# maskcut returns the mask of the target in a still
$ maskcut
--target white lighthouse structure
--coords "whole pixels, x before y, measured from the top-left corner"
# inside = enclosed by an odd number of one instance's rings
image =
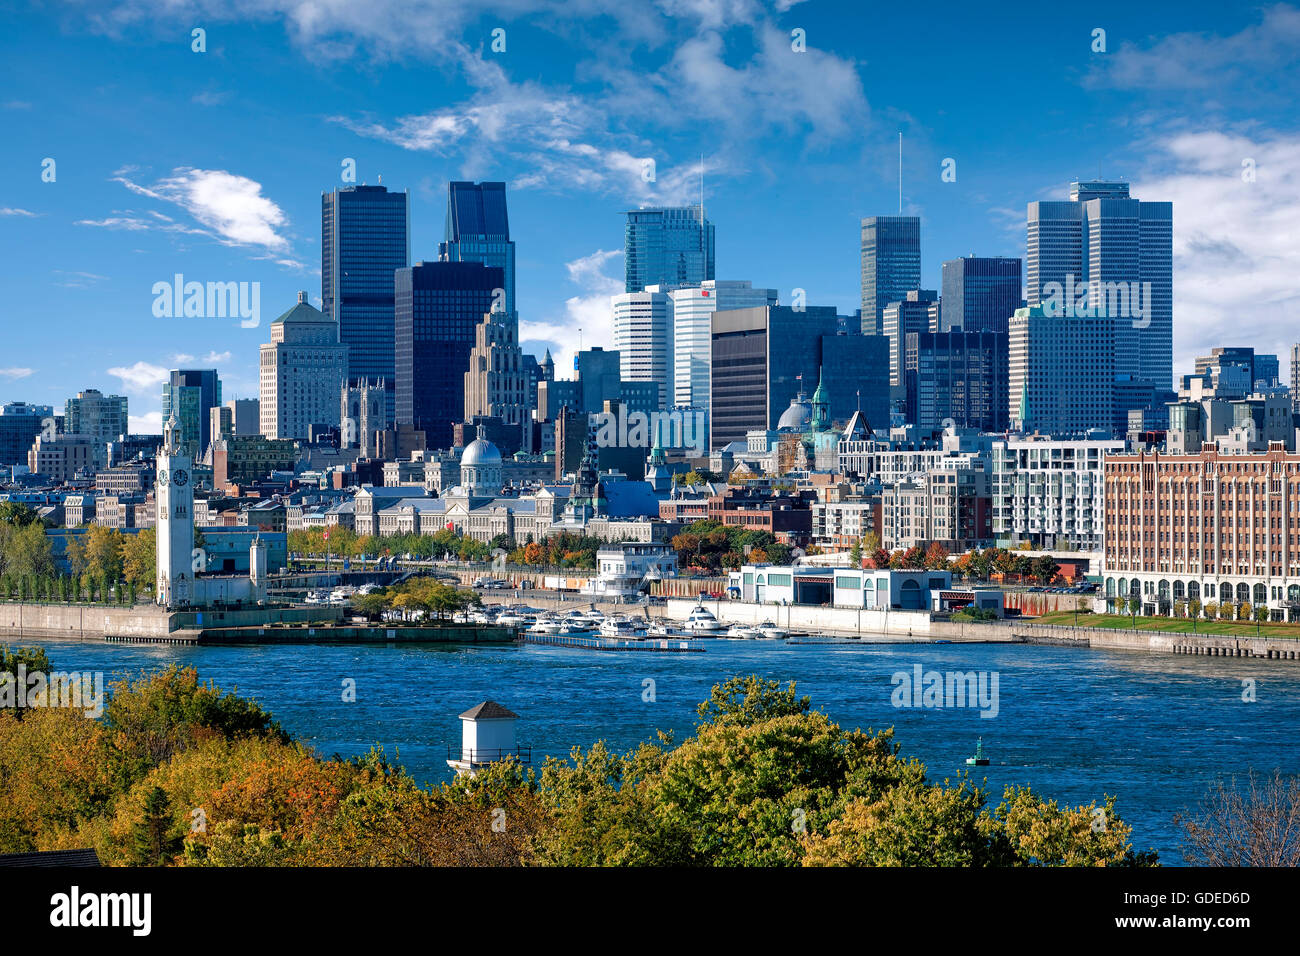
[[[164,443],[159,458],[155,493],[157,512],[156,542],[157,604],[169,608],[190,606],[195,600],[194,553],[194,532],[192,464],[181,438],[179,426],[173,414],[164,427]]]

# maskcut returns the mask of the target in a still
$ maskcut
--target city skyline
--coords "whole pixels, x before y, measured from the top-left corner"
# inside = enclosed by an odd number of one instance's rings
[[[568,66],[594,19],[545,29],[523,6],[514,16],[485,6],[481,22],[452,17],[422,33],[332,19],[286,28],[285,5],[266,4],[249,23],[178,4],[146,27],[147,4],[129,2],[82,22],[23,9],[15,15],[10,59],[17,79],[2,107],[15,144],[4,159],[8,190],[0,205],[13,342],[0,374],[0,399],[54,405],[88,387],[130,397],[131,432],[161,431],[160,385],[171,368],[217,368],[229,398],[257,395],[256,362],[271,319],[320,282],[317,194],[378,181],[411,193],[411,262],[436,259],[449,181],[504,181],[509,194],[518,261],[520,344],[539,358],[549,346],[565,370],[577,343],[612,346],[609,296],[623,290],[622,213],[634,207],[703,202],[717,230],[717,276],[737,277],[850,314],[860,301],[860,219],[899,212],[898,135],[902,130],[902,213],[922,219],[922,288],[940,288],[939,263],[964,255],[1024,257],[1026,204],[1061,199],[1074,179],[1125,179],[1143,200],[1174,203],[1174,370],[1214,344],[1238,344],[1289,355],[1287,319],[1300,252],[1294,234],[1297,125],[1287,108],[1294,81],[1271,67],[1300,33],[1300,11],[1284,4],[1257,11],[1132,11],[1103,3],[1086,24],[1056,14],[1009,18],[1004,35],[966,43],[959,11],[927,25],[957,71],[969,66],[973,82],[957,102],[937,79],[888,74],[902,53],[864,44],[861,13],[750,5],[618,24],[619,46],[645,50],[658,83],[640,101],[598,45],[582,57],[596,81]],[[179,274],[192,281],[260,283],[260,329],[225,318],[177,319],[154,315],[152,286]],[[1041,65],[1027,109],[1007,118],[991,143],[977,93],[1021,76],[1012,52],[1032,35]],[[431,62],[443,69],[436,94],[417,87],[410,73]],[[49,75],[49,50],[77,51],[57,81]],[[873,12],[877,28],[907,29],[906,12]],[[1205,90],[1228,78],[1242,94],[1219,100]],[[391,80],[365,66],[369,54],[393,66]],[[1106,30],[1106,52],[1094,52],[1096,26]],[[79,348],[52,349],[51,330]],[[156,89],[159,69],[175,78],[167,90]],[[792,31],[804,31],[806,48],[795,53]],[[644,107],[676,106],[672,119]],[[506,49],[493,50],[499,20]],[[191,30],[206,30],[200,53]],[[355,183],[340,178],[355,162]]]

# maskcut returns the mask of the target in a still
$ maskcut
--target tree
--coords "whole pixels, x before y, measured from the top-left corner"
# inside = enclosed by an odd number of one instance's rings
[[[1269,621],[1271,616],[1270,609],[1265,605],[1256,605],[1253,610],[1254,619],[1257,625],[1257,634],[1259,631],[1259,625]]]
[[[85,534],[86,564],[85,574],[90,576],[96,583],[104,581],[115,582],[121,579],[123,571],[122,533],[116,529],[112,529],[97,525],[92,525]]]
[[[1032,559],[1031,570],[1032,576],[1044,585],[1049,584],[1056,578],[1059,572],[1059,564],[1049,555],[1044,554]]]
[[[1202,610],[1202,604],[1200,600],[1196,598],[1188,599],[1187,608],[1189,617],[1194,620],[1200,617]],[[1208,605],[1206,609],[1208,613]]]
[[[1237,608],[1237,620],[1242,621],[1249,621],[1251,618],[1253,607],[1249,601],[1242,601]]]
[[[936,541],[931,543],[925,554],[924,561],[924,567],[929,570],[947,570],[949,566],[949,552],[943,545]]]
[[[143,817],[134,830],[132,842],[132,864],[142,866],[164,866],[173,859],[180,850],[183,838],[174,831],[176,823],[167,794],[161,787],[154,786],[146,795],[143,810]]]
[[[1233,777],[1227,784],[1220,780],[1209,789],[1195,815],[1177,815],[1174,822],[1183,828],[1188,863],[1195,866],[1218,867],[1260,866],[1265,867],[1300,867],[1300,776],[1284,777],[1279,771],[1266,779],[1251,771],[1243,788]]]
[[[35,520],[19,524],[0,524],[0,571],[13,576],[33,576],[54,574],[54,565],[52,547],[42,522]]]
[[[855,568],[860,568],[862,565],[862,548],[861,539],[856,539],[852,544],[849,551],[850,564]]]
[[[1140,596],[1136,595],[1132,595],[1128,600],[1128,609],[1131,616],[1135,619],[1142,609],[1142,601]]]
[[[123,578],[134,588],[152,589],[156,581],[156,529],[147,528],[130,535],[124,535],[121,544]]]

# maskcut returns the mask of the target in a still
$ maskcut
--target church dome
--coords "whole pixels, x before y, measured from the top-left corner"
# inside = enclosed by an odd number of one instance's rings
[[[502,465],[502,457],[496,446],[490,441],[483,437],[479,437],[465,447],[461,460],[461,466],[469,466]]]
[[[810,428],[813,418],[813,412],[812,405],[802,393],[793,400],[788,408],[781,415],[777,425],[777,430],[782,431],[789,430],[797,432],[805,432]]]

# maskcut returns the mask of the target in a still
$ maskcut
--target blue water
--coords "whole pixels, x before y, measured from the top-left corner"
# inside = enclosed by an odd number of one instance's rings
[[[921,758],[935,780],[960,774],[980,735],[992,765],[971,771],[999,796],[1004,785],[1021,783],[1063,803],[1080,804],[1114,793],[1119,815],[1134,827],[1134,847],[1157,850],[1167,865],[1182,861],[1173,814],[1196,805],[1213,779],[1251,770],[1297,772],[1300,713],[1300,663],[1008,645],[819,644],[708,641],[705,654],[607,652],[536,646],[357,645],[264,647],[171,647],[106,645],[95,642],[24,641],[45,645],[56,670],[104,670],[107,680],[179,662],[197,667],[201,677],[261,701],[292,735],[325,756],[360,754],[379,743],[423,783],[446,780],[446,747],[460,743],[459,713],[484,699],[492,698],[519,713],[518,743],[532,746],[534,762],[602,738],[622,751],[664,729],[686,736],[696,721],[695,707],[720,679],[750,673],[797,682],[801,693],[845,727],[894,728],[905,755]],[[999,714],[987,720],[975,709],[904,709],[891,706],[891,675],[920,663],[925,670],[998,672]],[[1254,678],[1257,702],[1242,702],[1242,678]],[[357,702],[342,701],[343,680],[356,680]],[[647,677],[655,682],[653,703],[642,700]]]

